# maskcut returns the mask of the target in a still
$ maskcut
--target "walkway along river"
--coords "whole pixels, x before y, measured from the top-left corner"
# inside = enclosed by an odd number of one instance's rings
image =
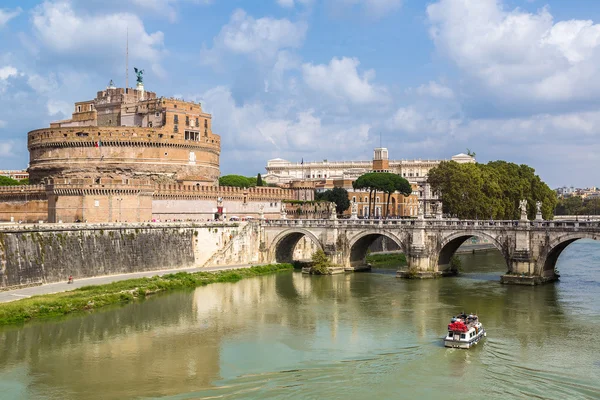
[[[600,343],[597,339],[600,326],[600,243],[582,240],[569,246],[559,259],[560,283],[536,287],[504,286],[497,281],[507,268],[499,254],[491,252],[460,255],[465,273],[461,277],[419,281],[395,279],[395,269],[375,270],[371,273],[320,277],[291,272],[245,280],[234,284],[216,284],[190,291],[158,296],[139,303],[76,317],[0,329],[0,391],[3,399],[88,399],[161,398],[186,399],[219,398],[267,399],[276,398],[330,399],[399,398],[456,399],[484,398],[497,399],[536,397],[554,399],[595,399],[600,391]],[[450,315],[465,310],[479,313],[489,335],[480,345],[468,351],[444,348],[441,341]]]

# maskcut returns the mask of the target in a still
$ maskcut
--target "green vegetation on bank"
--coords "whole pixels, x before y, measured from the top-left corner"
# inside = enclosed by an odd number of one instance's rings
[[[383,254],[371,254],[367,255],[366,260],[367,263],[376,268],[387,267],[393,267],[406,266],[407,262],[406,257],[404,253],[387,253]]]
[[[443,212],[451,216],[466,219],[485,219],[508,220],[520,218],[519,201],[526,198],[528,204],[527,209],[528,218],[533,219],[536,214],[536,201],[542,202],[542,212],[544,219],[551,219],[557,202],[556,193],[544,183],[531,167],[502,161],[494,161],[486,164],[472,163],[460,164],[454,161],[444,161],[429,171],[428,181],[433,191],[439,195],[443,205]]]
[[[191,273],[181,272],[160,276],[119,281],[104,285],[82,287],[72,291],[36,296],[26,299],[0,304],[0,326],[4,325],[24,323],[34,319],[51,318],[84,311],[92,311],[109,305],[126,304],[153,294],[180,289],[193,288],[219,282],[236,282],[245,278],[270,274],[281,271],[294,269],[291,264],[271,264],[273,265],[255,266],[250,268],[211,272],[201,272]]]

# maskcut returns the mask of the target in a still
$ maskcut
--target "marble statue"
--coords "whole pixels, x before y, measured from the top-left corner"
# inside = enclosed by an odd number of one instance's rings
[[[542,212],[541,210],[542,206],[542,202],[538,201],[536,203],[536,214],[541,214]]]
[[[519,208],[521,212],[522,215],[526,215],[527,213],[527,200],[520,200],[519,204]]]

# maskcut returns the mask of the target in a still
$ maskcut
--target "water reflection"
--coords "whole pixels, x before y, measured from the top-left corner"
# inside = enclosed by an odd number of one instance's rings
[[[465,256],[466,273],[462,277],[424,281],[405,281],[386,274],[352,274],[329,277],[308,277],[296,272],[244,280],[235,284],[219,284],[154,298],[141,303],[84,316],[0,331],[0,390],[11,398],[109,399],[114,398],[177,396],[200,398],[213,396],[265,398],[288,397],[389,397],[398,392],[430,398],[461,398],[457,394],[475,388],[489,397],[534,396],[544,392],[541,385],[526,383],[532,379],[550,386],[564,397],[581,395],[600,387],[599,345],[596,339],[600,310],[580,306],[582,299],[597,298],[598,292],[590,293],[579,283],[581,264],[566,267],[561,284],[531,288],[501,285],[492,278],[504,272],[491,257]],[[440,339],[450,316],[461,311],[478,312],[490,336],[471,352],[443,348]],[[600,261],[600,253],[581,253]],[[600,274],[585,277],[600,281]]]

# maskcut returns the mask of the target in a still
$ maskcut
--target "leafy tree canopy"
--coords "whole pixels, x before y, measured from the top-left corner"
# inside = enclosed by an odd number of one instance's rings
[[[20,181],[13,179],[9,177],[4,176],[0,176],[0,186],[14,186],[19,185],[22,183]]]
[[[439,195],[443,203],[443,211],[458,218],[473,219],[477,218],[484,219],[488,218],[499,219],[516,219],[520,218],[519,203],[520,199],[526,199],[528,203],[528,215],[531,219],[535,218],[537,201],[542,201],[542,214],[545,219],[551,219],[557,201],[555,192],[546,185],[535,173],[534,169],[526,165],[519,165],[503,161],[494,161],[487,164],[471,163],[460,164],[453,161],[444,161],[429,171],[428,181],[433,191]]]
[[[347,190],[343,188],[336,187],[331,190],[328,190],[322,193],[317,193],[316,200],[323,201],[321,200],[332,202],[336,204],[336,212],[340,214],[347,210],[350,206],[350,202]]]
[[[244,176],[238,175],[226,175],[219,178],[219,186],[227,186],[245,188],[251,187],[256,185],[256,182],[251,181],[251,179]]]

